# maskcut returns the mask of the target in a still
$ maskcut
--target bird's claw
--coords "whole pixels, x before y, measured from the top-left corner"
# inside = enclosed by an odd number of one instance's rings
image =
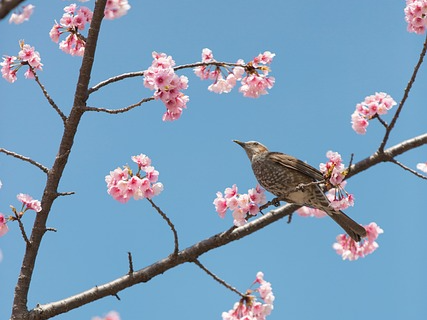
[[[280,200],[277,198],[275,198],[271,200],[271,202],[275,207],[279,207],[280,205]]]

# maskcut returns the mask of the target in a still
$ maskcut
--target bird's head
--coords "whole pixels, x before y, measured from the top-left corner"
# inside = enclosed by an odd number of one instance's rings
[[[250,160],[252,160],[254,156],[264,153],[268,152],[268,149],[262,144],[256,141],[254,141],[242,142],[237,140],[233,140],[233,142],[234,142],[241,146],[246,152]]]

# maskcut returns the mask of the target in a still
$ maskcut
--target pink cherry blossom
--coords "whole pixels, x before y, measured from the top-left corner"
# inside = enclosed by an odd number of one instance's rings
[[[37,212],[39,212],[42,210],[40,201],[39,200],[35,200],[30,196],[26,194],[21,193],[17,195],[17,199],[24,204],[22,205],[25,206],[25,211],[28,210],[33,210]]]
[[[5,235],[8,231],[8,227],[6,223],[7,222],[3,214],[0,213],[0,237]]]
[[[215,193],[217,196],[212,203],[215,205],[215,209],[221,218],[224,218],[227,209],[231,209],[234,220],[233,222],[235,226],[241,226],[247,223],[248,216],[256,216],[259,212],[259,206],[260,206],[266,203],[266,197],[263,189],[258,184],[255,188],[249,189],[247,194],[239,194],[237,186],[235,184],[230,188],[225,188],[224,195],[220,192]]]
[[[130,157],[134,162],[138,164],[138,172],[134,175],[128,166],[126,166],[122,169],[119,167],[112,171],[105,178],[107,185],[107,192],[116,200],[122,203],[128,202],[133,197],[136,201],[145,198],[150,199],[155,196],[159,195],[163,190],[163,183],[157,182],[159,173],[151,164],[151,159],[147,156],[143,154]]]
[[[323,211],[319,209],[315,208],[307,207],[308,206],[303,206],[296,211],[298,215],[302,216],[303,217],[314,217],[319,218],[327,216],[327,214]]]
[[[423,163],[418,163],[416,167],[419,170],[423,172],[427,173],[427,162]]]
[[[188,96],[185,95],[180,91],[188,88],[188,78],[184,76],[178,76],[175,72],[173,68],[175,66],[175,62],[172,57],[162,53],[153,52],[152,55],[154,59],[151,66],[144,73],[144,86],[152,90],[155,90],[154,96],[156,100],[161,100],[166,107],[166,111],[163,117],[163,121],[173,121],[179,119],[189,100]]]
[[[25,21],[28,21],[33,12],[35,6],[31,4],[30,4],[23,6],[22,9],[17,12],[12,13],[11,18],[10,16],[9,23],[21,24]]]
[[[80,33],[80,31],[84,30],[87,23],[90,23],[92,19],[93,13],[89,8],[83,6],[79,8],[76,4],[72,4],[64,8],[64,13],[58,24],[56,21],[49,33],[51,40],[58,44],[60,36],[64,33],[69,33],[65,39],[59,43],[59,48],[67,54],[79,56],[83,56],[86,43],[84,37]]]
[[[366,129],[369,123],[367,122],[378,115],[383,115],[395,105],[397,104],[390,95],[383,92],[377,92],[373,95],[365,97],[364,101],[356,105],[356,109],[351,116],[352,129],[359,134],[366,134]]]
[[[227,210],[227,202],[225,198],[223,196],[221,192],[216,192],[217,198],[214,199],[213,203],[215,207],[216,212],[218,213],[221,218],[224,218]]]
[[[116,19],[122,16],[127,14],[127,12],[131,7],[129,4],[127,0],[107,0],[106,7],[105,5],[104,15],[105,19],[109,19],[110,20]]]
[[[267,316],[271,314],[273,307],[274,296],[272,291],[271,284],[263,279],[263,272],[258,272],[256,279],[253,284],[259,284],[258,288],[254,290],[248,290],[246,294],[240,301],[235,303],[232,309],[227,312],[223,312],[222,315],[223,320],[265,320]],[[259,297],[264,302],[257,301],[257,297],[251,293],[257,293]]]
[[[202,52],[202,62],[208,64],[195,67],[193,72],[203,80],[210,79],[215,81],[208,86],[208,90],[217,93],[228,93],[236,86],[237,81],[241,81],[241,86],[238,90],[246,97],[251,97],[255,98],[268,93],[267,89],[271,89],[273,87],[275,80],[273,77],[268,77],[269,68],[264,65],[271,63],[275,54],[268,51],[260,54],[247,64],[241,59],[238,60],[235,67],[231,70],[226,63],[219,63],[214,59],[212,51],[206,47]],[[246,76],[243,76],[246,71]]]
[[[379,246],[375,240],[379,237],[378,236],[384,232],[375,222],[371,222],[368,226],[364,226],[367,232],[367,237],[363,239],[359,242],[356,242],[352,239],[346,234],[341,234],[336,237],[337,242],[333,244],[333,248],[337,254],[341,255],[343,260],[349,260],[351,261],[356,260],[374,252]]]
[[[407,28],[408,32],[413,32],[419,34],[421,34],[425,32],[427,24],[426,16],[427,10],[427,0],[406,0],[406,6],[404,10],[405,15],[405,19],[408,24]]]
[[[3,60],[0,64],[2,67],[1,69],[2,77],[11,83],[17,80],[16,72],[23,66],[31,66],[23,75],[27,78],[34,78],[34,74],[33,71],[38,70],[42,70],[42,65],[40,55],[34,48],[27,44],[22,41],[20,41],[21,50],[19,51],[17,56],[4,56]]]
[[[92,318],[92,320],[119,320],[121,319],[119,313],[118,313],[115,311],[110,311],[106,316],[102,318],[97,316]]]

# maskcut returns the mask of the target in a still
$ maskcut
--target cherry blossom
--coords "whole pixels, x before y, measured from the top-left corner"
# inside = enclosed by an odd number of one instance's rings
[[[138,166],[138,170],[136,174],[133,174],[132,170],[127,166],[122,169],[119,167],[112,171],[105,178],[107,185],[107,192],[116,200],[122,203],[125,203],[133,197],[136,201],[145,198],[151,199],[153,197],[160,194],[163,190],[163,185],[158,180],[159,172],[151,165],[151,159],[143,154],[130,157]]]
[[[110,311],[105,317],[101,317],[103,318],[97,316],[92,318],[92,320],[119,320],[121,319],[119,313],[118,313],[115,311]]]
[[[421,34],[425,32],[427,24],[426,16],[427,10],[427,0],[406,0],[406,6],[404,10],[405,15],[405,19],[408,24],[407,28],[408,32],[413,32],[417,34]]]
[[[374,252],[379,246],[375,240],[379,237],[378,236],[384,232],[375,222],[371,222],[368,226],[364,226],[367,232],[367,237],[363,239],[359,242],[356,242],[352,239],[346,234],[341,234],[336,237],[337,242],[333,244],[333,248],[337,254],[341,255],[343,260],[349,260],[351,261],[356,260]]]
[[[344,188],[346,184],[344,180],[348,172],[342,162],[341,156],[338,152],[328,151],[326,155],[329,160],[327,163],[321,163],[319,166],[320,172],[324,175],[327,189],[329,190],[328,195],[332,207],[336,210],[343,210],[350,206],[354,206],[354,199],[353,195],[347,193]]]
[[[34,200],[30,195],[21,193],[17,195],[17,199],[21,202],[23,203],[23,207],[25,207],[24,212],[27,210],[33,210],[37,212],[39,212],[42,210],[40,201],[38,200]]]
[[[235,226],[241,226],[247,223],[247,217],[257,215],[259,211],[259,206],[266,203],[266,197],[263,189],[258,184],[255,188],[249,189],[247,194],[239,194],[237,186],[234,185],[230,188],[225,188],[224,195],[220,192],[216,192],[216,197],[213,202],[216,211],[222,219],[223,217],[224,219],[227,209],[231,209],[234,220],[233,222]]]
[[[175,66],[175,62],[170,55],[169,57],[164,53],[153,52],[152,55],[154,59],[151,66],[144,72],[144,86],[155,91],[154,96],[156,100],[161,100],[166,107],[166,111],[163,117],[163,121],[173,121],[179,119],[189,100],[188,96],[185,95],[180,91],[188,88],[188,78],[184,76],[178,76],[175,72],[173,68]]]
[[[264,276],[262,272],[258,272],[255,280],[253,284],[259,284],[259,288],[252,290],[247,290],[246,294],[240,301],[235,303],[232,309],[227,312],[222,312],[222,320],[265,320],[267,316],[271,314],[273,307],[274,296],[272,290],[271,283],[264,280]],[[251,294],[254,293],[258,293],[259,297],[264,303],[257,301],[257,297]]]
[[[128,2],[127,0],[108,0],[105,7],[104,14],[105,19],[107,19],[111,20],[116,19],[122,16],[127,14],[127,12],[131,7]]]
[[[3,58],[3,62],[0,63],[2,76],[6,80],[11,83],[15,82],[17,79],[16,75],[18,70],[23,66],[30,66],[24,74],[27,79],[34,78],[34,74],[33,71],[38,70],[42,70],[42,65],[41,60],[39,52],[29,45],[24,43],[24,41],[20,41],[20,45],[21,49],[18,54],[18,56],[9,56],[5,55]]]
[[[423,172],[427,173],[427,162],[423,163],[418,163],[416,167],[419,170]]]
[[[2,213],[0,213],[0,237],[5,235],[8,231],[8,227],[6,223],[7,222],[6,219]]]
[[[29,20],[29,19],[32,14],[35,7],[34,5],[30,4],[23,6],[22,9],[17,12],[12,13],[12,14],[9,20],[9,23],[21,24],[22,23]]]
[[[195,74],[203,80],[209,79],[215,82],[208,87],[208,90],[219,94],[228,93],[236,86],[237,81],[241,81],[241,86],[238,90],[246,97],[258,98],[261,95],[269,94],[267,89],[271,89],[274,85],[275,79],[268,76],[270,69],[265,65],[271,63],[275,54],[268,51],[260,54],[247,64],[241,59],[238,60],[233,69],[230,69],[231,64],[219,63],[214,59],[212,51],[208,48],[202,49],[202,61],[208,65],[199,66],[194,68]],[[246,76],[242,76],[246,73]]]
[[[354,112],[351,116],[352,127],[355,132],[359,134],[366,134],[366,129],[369,123],[368,121],[377,116],[386,114],[393,106],[397,104],[390,95],[383,92],[376,92],[375,94],[366,97],[363,102],[357,104]]]
[[[78,8],[76,4],[72,4],[64,8],[64,13],[58,24],[56,21],[49,33],[50,37],[54,42],[58,43],[61,34],[66,33],[70,33],[64,40],[59,43],[59,48],[66,53],[71,54],[69,55],[83,56],[86,43],[85,38],[81,35],[80,31],[85,30],[86,24],[91,22],[93,14],[89,8],[83,6]]]

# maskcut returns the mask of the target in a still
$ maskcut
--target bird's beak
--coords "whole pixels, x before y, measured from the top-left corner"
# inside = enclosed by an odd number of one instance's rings
[[[237,143],[239,145],[243,148],[245,148],[245,143],[238,140],[233,140],[233,142]]]

